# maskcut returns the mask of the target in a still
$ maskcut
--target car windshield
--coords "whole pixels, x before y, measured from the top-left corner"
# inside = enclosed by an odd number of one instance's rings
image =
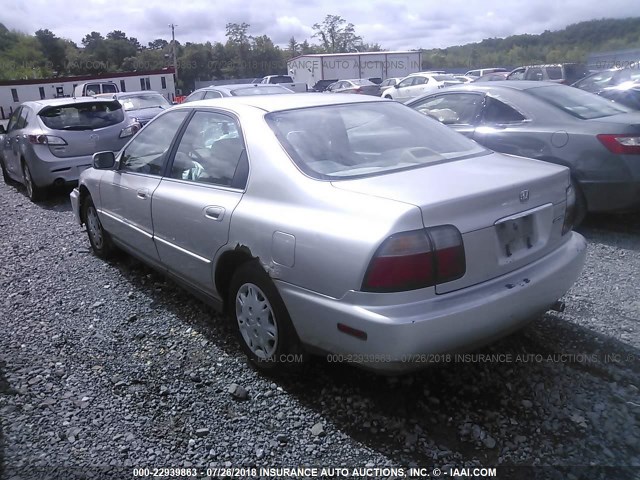
[[[118,101],[113,101],[109,102],[97,102],[77,103],[65,105],[60,105],[47,107],[40,111],[39,115],[45,125],[49,128],[59,130],[90,130],[102,128],[123,122],[124,118],[124,113],[122,107]]]
[[[164,108],[168,108],[172,105],[161,95],[157,94],[139,94],[141,95],[122,97],[119,100],[125,111],[126,111],[160,107]]]
[[[362,86],[375,85],[374,83],[366,79],[352,79],[354,80],[349,80],[349,82],[353,83],[353,84]]]
[[[457,133],[448,127],[401,104],[390,102],[371,102],[354,104],[313,107],[271,113],[266,116],[267,121],[288,154],[302,171],[314,178],[326,180],[354,178],[425,166],[488,152],[478,144]]]
[[[557,107],[575,117],[585,120],[606,117],[622,113],[627,113],[633,110],[620,104],[611,101],[589,92],[571,87],[557,85],[559,86],[549,86],[530,88],[526,92],[544,101]]]
[[[232,90],[231,93],[234,96],[264,95],[293,93],[292,91],[284,87],[276,85],[272,85],[270,86],[263,86],[259,87],[255,86],[239,88]]]

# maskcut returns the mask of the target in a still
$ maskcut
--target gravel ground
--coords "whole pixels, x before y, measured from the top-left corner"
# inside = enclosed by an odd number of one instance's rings
[[[596,466],[592,468],[574,468],[557,478],[614,478],[595,467],[640,465],[640,215],[591,217],[580,230],[590,242],[586,268],[578,283],[566,296],[565,313],[550,312],[523,330],[467,357],[453,357],[418,373],[401,377],[384,377],[314,358],[304,375],[275,380],[253,371],[247,364],[224,320],[173,283],[124,254],[108,264],[91,254],[85,232],[74,222],[66,190],[41,205],[32,204],[21,190],[0,183],[0,476],[4,478],[132,478],[132,467],[162,467],[437,466],[443,469],[478,466]],[[507,478],[533,478],[532,472],[515,470]],[[632,478],[640,469],[620,471],[615,478]],[[551,471],[542,469],[541,478],[551,478]]]

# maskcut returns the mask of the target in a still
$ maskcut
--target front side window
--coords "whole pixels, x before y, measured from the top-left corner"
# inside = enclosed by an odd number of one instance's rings
[[[7,126],[7,132],[11,132],[13,130],[17,129],[18,121],[19,117],[20,118],[22,107],[19,107],[19,108],[15,110],[11,116]]]
[[[101,101],[99,102],[93,102],[77,103],[66,105],[61,105],[48,107],[40,111],[39,115],[45,125],[49,128],[59,130],[93,130],[106,127],[120,123],[124,121],[124,114],[122,107],[118,101],[105,102]]]
[[[120,162],[120,170],[155,175],[162,175],[172,141],[182,123],[189,113],[189,110],[178,110],[165,113],[152,121],[129,143],[122,154]]]
[[[222,96],[219,92],[211,90],[208,91],[207,90],[204,96],[204,99],[221,98]]]
[[[410,77],[402,80],[399,84],[399,88],[407,87],[412,85],[414,81],[415,77]]]
[[[441,122],[448,125],[459,124],[471,125],[476,123],[479,114],[483,99],[482,95],[474,94],[446,94],[435,97],[427,98],[410,106],[419,112],[432,117]]]
[[[245,151],[244,143],[238,126],[235,120],[230,116],[214,112],[197,111],[190,121],[178,145],[169,176],[172,178],[222,186],[244,188],[244,185],[238,185],[234,180],[238,166]]]
[[[571,87],[557,85],[532,88],[525,91],[527,93],[545,102],[550,104],[575,117],[582,119],[590,119],[606,117],[622,113],[627,113],[632,111],[631,109],[622,105],[585,91]]]
[[[332,180],[361,177],[426,166],[486,153],[484,148],[451,129],[420,114],[402,104],[391,102],[372,102],[346,105],[331,105],[298,109],[266,114],[266,120],[289,155],[299,168],[311,177],[324,180]]]

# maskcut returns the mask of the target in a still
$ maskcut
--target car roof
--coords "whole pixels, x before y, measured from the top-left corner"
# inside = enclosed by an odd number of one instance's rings
[[[241,84],[235,84],[217,85],[213,85],[196,90],[199,91],[224,90],[231,92],[237,89],[246,88],[252,87],[251,88],[259,87],[257,88],[266,88],[275,86],[276,84],[247,83],[246,83]]]
[[[292,94],[270,95],[261,95],[228,97],[216,99],[200,100],[179,105],[191,108],[207,106],[212,107],[223,107],[232,108],[235,106],[250,106],[268,112],[280,111],[299,108],[303,108],[319,106],[377,102],[391,102],[391,100],[381,98],[373,96],[367,96],[368,98],[358,95],[329,95],[321,93],[290,93]]]
[[[143,95],[147,95],[151,94],[158,95],[162,95],[162,94],[156,91],[150,90],[142,90],[144,91],[139,91],[121,92],[110,94],[100,94],[103,95],[109,95],[114,96],[117,98],[121,98],[130,96]]]

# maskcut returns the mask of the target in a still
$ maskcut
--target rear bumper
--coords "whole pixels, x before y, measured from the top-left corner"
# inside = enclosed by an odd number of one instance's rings
[[[588,210],[591,212],[620,212],[631,211],[640,209],[640,178],[623,181],[612,182],[608,181],[581,182],[580,185],[587,201]]]
[[[374,370],[392,372],[407,371],[425,366],[425,355],[449,352],[489,342],[518,328],[545,311],[572,286],[582,271],[586,254],[586,241],[580,234],[572,232],[567,242],[550,254],[518,270],[475,286],[427,299],[401,304],[384,304],[379,295],[367,296],[356,292],[341,299],[334,299],[276,280],[278,289],[287,307],[301,341],[310,347],[335,354],[331,358],[353,362]],[[367,332],[365,341],[338,331],[337,323]],[[346,301],[349,297],[357,301]]]
[[[92,155],[75,157],[63,158],[55,157],[54,154],[38,152],[38,154],[32,151],[26,155],[26,160],[31,172],[32,177],[37,185],[41,187],[45,187],[57,183],[74,183],[78,181],[81,172],[93,165]]]
[[[82,220],[81,220],[79,199],[80,195],[78,188],[74,188],[70,195],[71,204],[75,219],[78,224],[82,225]]]

